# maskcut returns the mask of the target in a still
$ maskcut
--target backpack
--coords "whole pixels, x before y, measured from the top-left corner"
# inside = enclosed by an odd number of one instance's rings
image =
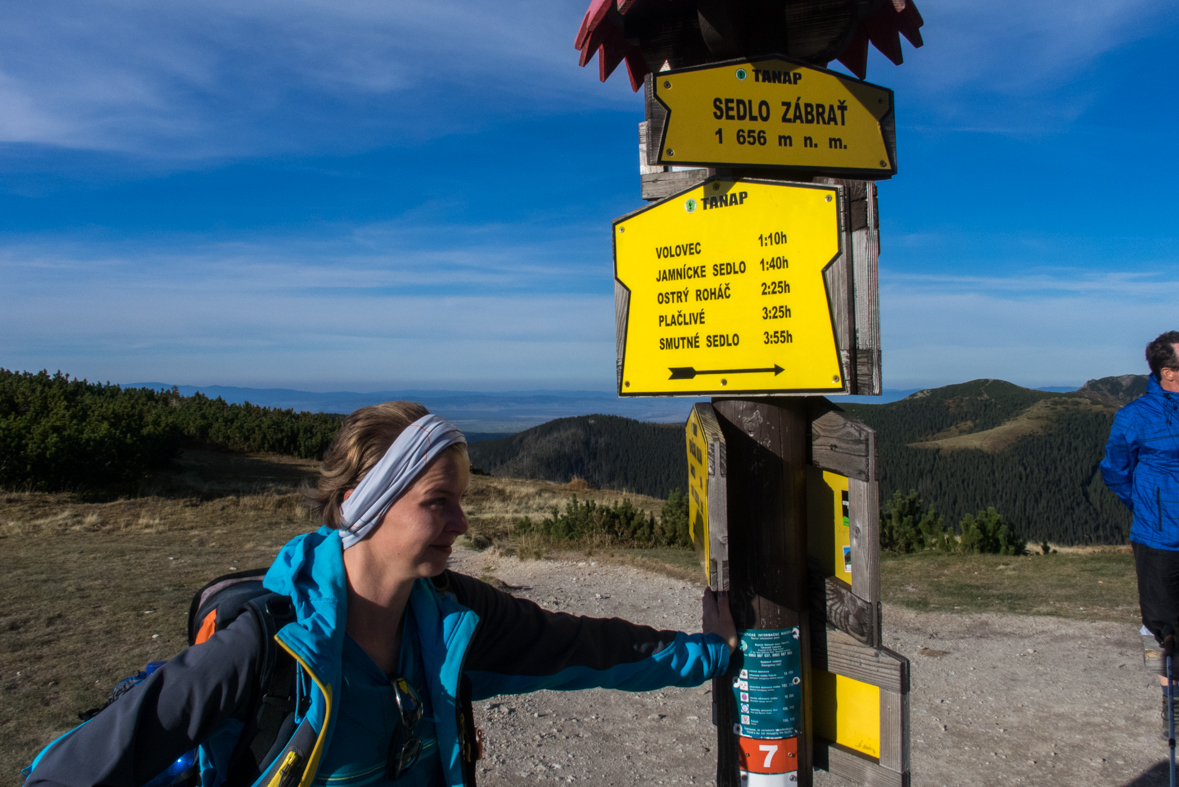
[[[309,685],[304,683],[304,692],[299,693],[298,664],[290,654],[278,646],[274,636],[278,630],[296,619],[291,598],[267,590],[261,583],[268,569],[253,569],[218,577],[196,592],[190,605],[188,620],[189,645],[201,644],[245,613],[256,616],[262,636],[262,658],[259,665],[258,684],[263,690],[255,694],[227,772],[226,787],[246,787],[253,784],[281,753],[294,732],[297,718],[304,716],[310,705]]]
[[[283,626],[296,620],[290,598],[267,590],[261,582],[268,569],[254,569],[217,577],[195,593],[188,613],[188,642],[190,646],[203,643],[245,613],[254,615],[261,631],[261,653],[257,685],[262,688],[252,698],[243,729],[230,759],[226,787],[246,787],[252,785],[281,752],[295,730],[295,720],[306,713],[310,704],[309,689],[299,693],[298,665],[292,656],[277,645],[274,636]],[[195,787],[199,782],[197,749],[184,754],[166,770],[151,780],[145,787]],[[142,671],[119,682],[103,706],[78,713],[79,719],[86,723],[166,662],[151,662]],[[21,771],[26,779],[41,758],[63,735],[41,751],[32,764]]]

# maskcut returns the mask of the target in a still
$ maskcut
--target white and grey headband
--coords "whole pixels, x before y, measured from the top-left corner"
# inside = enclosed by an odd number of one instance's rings
[[[381,519],[394,502],[407,490],[426,467],[445,449],[457,443],[466,444],[466,439],[458,429],[439,416],[429,413],[408,426],[396,439],[382,458],[364,477],[341,506],[342,524],[340,531],[343,548],[347,549],[363,539]]]

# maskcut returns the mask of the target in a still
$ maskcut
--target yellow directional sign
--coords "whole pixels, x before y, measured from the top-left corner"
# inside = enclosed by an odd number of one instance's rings
[[[697,403],[690,413],[685,428],[689,472],[688,483],[690,537],[705,572],[705,579],[713,590],[729,591],[726,467],[725,442],[712,406],[706,403]]]
[[[872,757],[880,757],[881,719],[880,691],[878,687],[845,676],[819,670],[812,670],[812,703],[814,718],[814,733],[832,742],[843,745]]]
[[[849,497],[849,478],[809,465],[807,472],[808,557],[822,569],[824,575],[837,577],[850,585],[853,580],[851,551]]]
[[[651,163],[674,165],[787,167],[869,179],[884,179],[896,174],[893,91],[827,70],[776,57],[662,72],[653,75],[649,120],[665,112],[662,133],[653,136],[651,145],[659,144]]]
[[[841,254],[837,187],[718,178],[614,221],[613,228],[619,358],[619,395],[742,395],[760,393],[840,393],[846,390],[822,271]]]

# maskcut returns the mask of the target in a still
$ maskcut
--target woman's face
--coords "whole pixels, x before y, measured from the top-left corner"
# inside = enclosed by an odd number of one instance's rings
[[[383,559],[389,560],[409,578],[437,576],[444,571],[455,540],[467,531],[468,525],[461,503],[469,483],[469,463],[462,455],[448,450],[434,460],[407,491],[390,508],[370,536],[371,548],[379,552]]]

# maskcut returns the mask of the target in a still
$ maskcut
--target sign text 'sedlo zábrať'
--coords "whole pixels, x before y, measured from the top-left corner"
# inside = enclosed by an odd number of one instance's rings
[[[652,76],[653,98],[668,113],[651,164],[674,165],[783,167],[867,179],[886,179],[896,173],[893,91],[837,73],[779,58],[767,58],[663,72]]]

